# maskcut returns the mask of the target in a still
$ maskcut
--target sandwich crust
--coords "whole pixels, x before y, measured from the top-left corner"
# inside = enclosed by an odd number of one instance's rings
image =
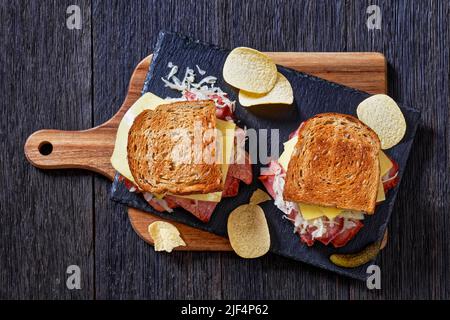
[[[380,151],[380,141],[376,133],[363,123],[353,116],[335,113],[325,113],[314,116],[305,122],[299,132],[299,138],[289,163],[286,176],[285,186],[283,194],[285,200],[310,204],[333,207],[355,211],[363,211],[369,214],[373,214],[375,209],[378,187],[380,180],[380,171],[378,155]]]
[[[129,167],[135,181],[142,190],[155,194],[164,194],[168,193],[176,195],[222,191],[223,187],[221,166],[216,159],[216,138],[215,131],[216,127],[215,106],[212,101],[195,101],[191,102],[178,102],[159,106],[153,110],[146,110],[137,116],[129,132],[127,149]]]

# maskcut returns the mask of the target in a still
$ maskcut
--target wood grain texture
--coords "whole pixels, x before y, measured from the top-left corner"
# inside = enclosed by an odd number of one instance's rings
[[[386,250],[381,254],[380,265],[385,290],[372,292],[356,287],[351,288],[350,297],[355,299],[396,298],[402,299],[439,298],[450,296],[450,280],[449,223],[448,214],[450,206],[449,117],[449,85],[450,55],[448,44],[450,39],[448,19],[450,12],[450,4],[446,1],[406,1],[393,4],[389,1],[353,1],[348,4],[347,34],[348,42],[348,50],[375,50],[385,53],[389,62],[389,95],[406,106],[412,106],[422,111],[422,123],[419,127],[409,160],[394,208],[390,224],[390,230],[397,230],[395,235],[392,231]],[[357,13],[364,11],[369,4],[378,4],[383,11],[382,29],[370,32],[364,27],[365,17]]]
[[[76,130],[92,127],[91,76],[90,6],[89,1],[77,1],[83,13],[83,29],[72,31],[65,27],[65,10],[71,3],[67,1],[40,2],[16,1],[2,1],[0,5],[0,44],[0,84],[1,88],[0,111],[0,134],[1,138],[0,169],[0,182],[2,189],[0,196],[0,299],[89,299],[94,297],[93,212],[92,204],[93,190],[93,174],[73,171],[42,172],[29,165],[23,154],[23,146],[27,136],[39,128],[54,127]],[[66,268],[74,264],[81,268],[81,290],[68,290],[66,286]]]
[[[140,210],[132,208],[128,208],[128,213],[132,227],[141,238],[148,243],[153,244],[153,240],[150,236],[148,230],[148,226],[155,221],[166,221],[175,225],[180,232],[182,237],[186,244],[185,246],[175,248],[179,251],[232,251],[229,241],[225,238],[213,234],[205,231],[189,227],[183,224],[174,222],[171,220],[164,219]]]
[[[5,49],[1,51],[2,106],[1,131],[3,152],[1,156],[2,184],[15,182],[1,197],[0,297],[4,298],[69,297],[88,297],[85,291],[67,292],[64,283],[66,262],[76,257],[83,269],[89,269],[95,247],[95,286],[89,272],[81,286],[94,291],[97,298],[149,298],[158,299],[189,298],[272,298],[276,299],[329,298],[345,299],[432,298],[450,298],[450,262],[448,233],[450,222],[446,214],[450,211],[449,147],[450,136],[449,119],[449,4],[445,1],[389,1],[261,0],[257,1],[221,0],[208,1],[146,0],[128,1],[80,1],[85,24],[82,34],[68,33],[64,26],[65,1],[32,4],[22,1],[1,2],[1,39]],[[225,47],[245,45],[264,51],[377,51],[385,54],[389,63],[389,92],[401,102],[421,109],[423,121],[398,196],[390,228],[395,231],[381,257],[382,290],[370,292],[363,284],[272,255],[255,260],[243,260],[230,253],[206,253],[176,252],[170,255],[156,253],[134,233],[124,209],[109,200],[109,180],[95,175],[92,197],[90,175],[77,172],[42,172],[29,166],[17,145],[23,145],[27,136],[39,128],[50,127],[79,130],[101,124],[113,116],[125,96],[129,78],[138,60],[151,52],[159,29],[179,31]],[[378,4],[382,11],[382,30],[367,31],[366,26],[368,4]],[[90,31],[92,40],[92,69],[85,55]],[[95,211],[95,231],[89,220]]]
[[[101,174],[111,180],[114,178],[115,170],[112,166],[110,160],[114,147],[117,129],[121,120],[126,112],[131,106],[141,95],[142,88],[151,60],[151,55],[138,63],[131,76],[127,92],[122,104],[111,118],[100,125],[90,129],[79,131],[68,131],[48,129],[40,130],[30,135],[27,140],[24,147],[25,157],[35,166],[42,169],[57,169],[76,168],[90,170]],[[42,154],[41,147],[44,144],[50,144],[52,149],[50,154]]]

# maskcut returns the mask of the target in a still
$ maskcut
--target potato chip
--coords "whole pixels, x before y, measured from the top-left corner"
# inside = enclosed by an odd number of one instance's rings
[[[247,47],[238,47],[231,51],[226,60],[223,69],[223,79],[229,84],[237,88],[253,93],[264,94],[273,89],[277,79],[277,69],[275,64],[269,57],[258,51]]]
[[[173,225],[167,222],[161,221],[155,221],[148,226],[148,231],[150,235],[154,242],[155,251],[166,251],[170,253],[175,247],[182,246],[187,246],[183,240],[180,236],[178,229]]]
[[[272,90],[265,94],[257,94],[249,92],[242,90],[239,91],[239,101],[242,106],[248,106],[270,104],[293,104],[293,90],[291,85],[286,77],[279,72],[277,75],[277,80]]]
[[[270,247],[270,235],[268,225],[263,211],[260,206],[253,204],[246,204],[238,207],[230,213],[227,224],[228,236],[233,249],[241,258],[256,258],[262,256],[268,252]]]
[[[260,189],[258,189],[254,191],[250,199],[249,203],[252,204],[256,205],[266,201],[271,200],[271,197],[264,191]]]
[[[375,131],[379,137],[381,142],[381,149],[388,149],[399,143],[405,134],[406,130],[406,121],[400,109],[394,100],[388,96],[383,94],[377,94],[366,99],[359,104],[357,108],[357,114],[359,119]]]

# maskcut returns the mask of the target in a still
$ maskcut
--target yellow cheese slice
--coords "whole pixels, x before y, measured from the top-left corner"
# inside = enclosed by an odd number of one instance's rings
[[[390,171],[393,166],[393,164],[389,158],[388,158],[384,152],[380,150],[379,156],[380,170],[380,176],[382,177],[387,173]]]
[[[378,190],[376,202],[377,203],[381,202],[385,200],[385,196],[383,184],[381,180],[381,178],[378,186]]]
[[[135,182],[128,165],[127,152],[128,133],[136,117],[145,110],[153,110],[159,105],[166,103],[170,103],[170,100],[165,100],[151,93],[146,93],[135,102],[125,114],[120,123],[118,128],[114,150],[111,159],[112,166],[123,176],[135,184]],[[216,128],[220,131],[223,140],[222,144],[222,164],[223,182],[225,182],[234,144],[234,134],[236,125],[232,122],[216,119]],[[180,197],[203,201],[220,202],[222,196],[222,192],[215,192],[207,194],[196,194],[180,196]],[[163,198],[165,195],[154,195],[158,198]]]
[[[129,131],[136,117],[143,111],[148,109],[153,110],[159,105],[168,102],[151,93],[146,93],[139,98],[126,112],[119,125],[116,136],[116,140],[114,150],[110,160],[113,167],[123,176],[132,182],[135,183],[128,165],[127,154],[127,144]]]
[[[322,216],[325,216],[331,220],[332,219],[341,214],[341,213],[346,210],[330,207],[326,207],[322,206],[299,203],[298,204],[299,208],[304,219],[309,220],[318,218]]]
[[[378,188],[377,198],[376,202],[378,203],[383,201],[385,200],[385,196],[383,184],[381,180],[382,177],[389,172],[393,166],[393,164],[383,151],[380,150],[379,156],[380,170],[380,180]]]
[[[296,136],[284,143],[284,150],[282,154],[280,156],[278,160],[278,162],[287,172],[288,165],[290,160],[296,144],[298,140],[298,136]]]

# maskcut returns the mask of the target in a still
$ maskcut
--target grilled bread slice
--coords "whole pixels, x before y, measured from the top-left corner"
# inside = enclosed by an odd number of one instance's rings
[[[285,200],[316,205],[334,207],[355,211],[363,211],[368,214],[374,213],[380,176],[380,168],[378,155],[380,151],[380,141],[376,133],[356,118],[352,116],[334,113],[324,113],[315,116],[305,122],[299,132],[299,138],[289,163],[287,171],[283,195]]]
[[[176,195],[222,191],[223,187],[221,166],[216,159],[216,136],[214,131],[216,127],[215,106],[212,101],[195,101],[193,102],[179,102],[157,106],[153,111],[147,110],[141,113],[135,120],[129,132],[127,149],[129,167],[135,181],[142,190],[155,194],[164,194],[168,193]]]

